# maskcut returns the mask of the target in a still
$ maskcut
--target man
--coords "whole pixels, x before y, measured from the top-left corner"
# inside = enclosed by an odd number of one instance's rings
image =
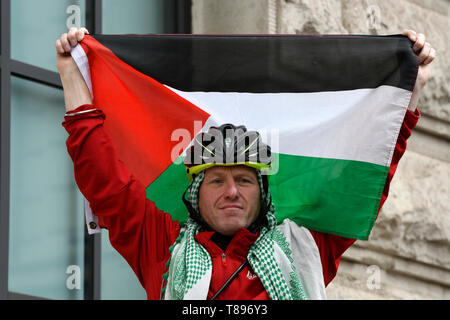
[[[130,264],[146,291],[149,299],[172,299],[325,299],[325,287],[335,276],[341,255],[355,240],[306,229],[287,219],[277,226],[267,180],[260,172],[271,163],[270,147],[260,144],[257,132],[247,132],[245,128],[228,125],[210,129],[207,140],[202,133],[187,154],[186,165],[188,175],[192,180],[183,198],[189,213],[189,220],[183,228],[167,214],[157,209],[152,202],[146,199],[145,187],[133,177],[118,158],[110,139],[103,128],[104,115],[99,106],[94,106],[88,89],[76,65],[68,53],[88,31],[83,28],[79,30],[73,29],[56,41],[58,68],[64,89],[66,112],[64,126],[69,134],[66,146],[74,162],[76,183],[89,202],[101,226],[108,229],[112,245]],[[404,33],[412,40],[420,63],[417,80],[395,149],[380,207],[386,199],[390,180],[405,149],[407,140],[420,115],[416,108],[419,95],[429,76],[429,66],[435,55],[435,50],[426,42],[424,36],[406,29]],[[220,146],[208,145],[213,140]],[[214,161],[206,159],[209,152]]]

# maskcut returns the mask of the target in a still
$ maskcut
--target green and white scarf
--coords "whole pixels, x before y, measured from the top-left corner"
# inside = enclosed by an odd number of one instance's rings
[[[265,194],[262,182],[262,178],[258,171],[257,175],[261,192],[262,201],[265,201],[269,208],[267,214],[268,226],[261,229],[259,237],[250,248],[247,257],[251,266],[260,279],[270,298],[274,300],[303,300],[307,298],[299,277],[293,262],[291,249],[283,234],[276,228],[277,224],[274,207],[271,201],[270,193]],[[170,247],[171,257],[168,262],[169,270],[163,277],[163,283],[168,283],[161,292],[165,299],[181,300],[192,299],[206,300],[208,293],[212,271],[212,260],[206,249],[197,242],[193,237],[202,229],[193,219],[189,218],[186,225],[181,231],[175,243]],[[204,171],[194,178],[189,187],[187,199],[198,212],[198,192],[204,177]]]

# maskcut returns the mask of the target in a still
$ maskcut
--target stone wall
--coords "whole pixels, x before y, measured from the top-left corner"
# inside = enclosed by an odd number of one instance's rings
[[[432,65],[432,74],[419,103],[422,117],[408,142],[408,149],[401,161],[391,185],[390,195],[368,241],[358,241],[343,256],[338,274],[326,290],[330,299],[450,299],[450,64],[450,34],[450,1],[446,0],[249,0],[193,0],[192,13],[192,33],[226,34],[238,33],[255,34],[280,33],[315,34],[368,34],[379,35],[400,33],[404,28],[413,29],[424,34],[437,51],[437,57]]]

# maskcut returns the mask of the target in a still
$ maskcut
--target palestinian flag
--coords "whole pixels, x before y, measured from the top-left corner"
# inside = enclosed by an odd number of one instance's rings
[[[183,163],[184,151],[198,132],[226,123],[245,126],[250,130],[258,130],[271,147],[275,160],[269,180],[278,220],[288,218],[308,228],[354,239],[367,239],[375,221],[397,138],[417,76],[417,58],[408,39],[402,36],[257,36],[253,35],[225,36],[192,35],[96,35],[87,37],[72,52],[93,96],[94,103],[106,113],[105,128],[111,136],[121,159],[133,174],[147,186],[147,197],[181,223],[187,220],[187,212],[180,198],[189,183]]]

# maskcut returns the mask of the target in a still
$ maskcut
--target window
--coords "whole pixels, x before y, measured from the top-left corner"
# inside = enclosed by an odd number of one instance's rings
[[[1,93],[0,151],[0,299],[10,298],[19,299],[146,299],[145,293],[131,269],[125,261],[109,244],[107,231],[103,231],[102,237],[87,235],[84,219],[84,200],[77,188],[74,180],[72,163],[65,146],[67,134],[61,124],[64,112],[64,101],[62,89],[55,63],[55,40],[71,26],[86,26],[91,33],[119,34],[130,33],[189,33],[190,1],[160,0],[35,0],[2,0],[0,13]]]
[[[64,147],[67,134],[61,124],[61,119],[64,113],[63,94],[61,90],[17,77],[11,77],[11,109],[10,206],[9,291],[48,298],[61,299],[83,299],[82,275],[83,271],[83,199],[74,182],[72,161]]]
[[[11,58],[19,61],[37,66],[48,70],[57,71],[55,63],[55,50],[54,45],[55,41],[62,33],[67,32],[67,25],[73,25],[78,21],[81,26],[85,25],[85,0],[40,0],[36,1],[22,0],[13,0],[11,3]],[[79,15],[79,21],[70,17]]]
[[[164,33],[164,15],[162,14],[164,11],[164,0],[130,0],[126,1],[120,0],[104,0],[102,3],[102,33],[107,34],[136,34],[159,33]]]

